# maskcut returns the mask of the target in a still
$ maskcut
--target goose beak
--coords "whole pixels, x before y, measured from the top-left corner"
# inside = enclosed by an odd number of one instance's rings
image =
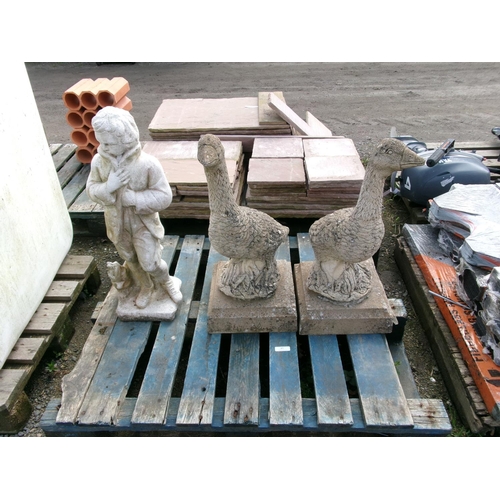
[[[400,169],[404,170],[405,169],[424,165],[426,160],[421,157],[410,149],[406,147],[403,154],[400,165]]]

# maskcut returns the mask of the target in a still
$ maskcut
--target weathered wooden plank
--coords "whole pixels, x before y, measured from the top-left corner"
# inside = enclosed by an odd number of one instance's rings
[[[61,147],[52,157],[56,171],[60,170],[69,158],[73,156],[76,150],[77,146],[71,143],[70,144],[66,144]]]
[[[208,334],[207,327],[207,315],[211,281],[215,263],[227,259],[211,248],[209,253],[199,310],[186,372],[177,418],[177,424],[182,425],[196,424],[205,425],[211,425],[214,404],[217,369],[221,338],[221,334]]]
[[[224,425],[258,425],[259,415],[260,382],[259,373],[259,353],[260,339],[259,334],[252,333],[232,335],[230,351],[225,403],[224,420]]]
[[[340,353],[336,336],[309,336],[310,355],[318,410],[318,423],[325,424],[352,425],[353,421]],[[298,233],[297,239],[300,261],[304,262],[314,260],[314,254],[308,233]]]
[[[76,156],[72,156],[58,172],[58,177],[61,188],[64,188],[79,170],[83,167],[83,163],[78,160]]]
[[[78,281],[68,281],[53,281],[43,300],[45,302],[71,302],[75,300],[77,295],[80,282]]]
[[[50,143],[49,148],[51,155],[54,155],[62,146],[62,144],[51,144]]]
[[[8,357],[6,362],[12,362],[32,365],[40,359],[41,355],[41,346],[47,342],[47,337],[29,337],[25,338],[21,337],[16,343]]]
[[[303,421],[299,370],[296,332],[270,332],[269,337],[269,369],[270,375],[269,379],[270,391],[270,420],[273,425],[289,424],[294,425],[300,425]],[[276,253],[276,259],[290,261],[290,253],[289,238],[278,249]]]
[[[349,426],[353,424],[353,420],[351,408],[337,338],[335,335],[324,335],[318,336],[310,335],[308,339],[311,358],[311,363],[313,375],[319,424],[333,424]]]
[[[74,213],[78,214],[87,213],[92,213],[95,208],[101,205],[91,200],[88,195],[85,189],[84,189],[68,208],[70,215]]]
[[[63,261],[55,277],[56,280],[68,280],[77,279],[79,280],[87,278],[94,270],[97,265],[94,257],[85,255],[67,255]]]
[[[403,341],[397,342],[388,342],[389,347],[400,382],[407,399],[418,399],[420,396],[412,372],[405,350]]]
[[[185,236],[174,275],[182,281],[181,290],[183,294],[182,302],[174,320],[170,322],[162,322],[155,341],[133,415],[131,424],[146,423],[163,423],[165,418],[178,366],[189,314],[190,307],[202,254],[204,236]]]
[[[269,93],[268,99],[268,103],[271,109],[275,110],[283,119],[302,134],[308,136],[314,136],[315,134],[313,129],[303,120],[287,105],[279,98],[272,93]]]
[[[112,425],[116,418],[116,414],[125,397],[133,377],[139,358],[143,352],[152,327],[152,322],[144,322],[136,321],[126,322],[117,320],[107,343],[101,360],[87,392],[78,416],[78,420],[81,425],[95,424],[100,425]]]
[[[66,316],[65,310],[68,306],[64,303],[42,303],[35,312],[25,329],[23,333],[31,335],[38,334],[50,335],[56,331],[57,331],[58,327],[62,325]]]
[[[78,293],[84,288],[88,290],[91,293],[95,293],[101,284],[101,279],[97,265],[97,262],[93,256],[83,255],[67,255],[57,272],[54,280],[71,281],[78,280],[80,285],[76,288]]]
[[[24,368],[18,369],[5,369],[7,368],[0,369],[0,413],[2,412],[9,411],[24,387],[28,378],[29,378],[30,371],[28,367]]]
[[[465,141],[455,142],[454,148],[460,150],[460,149],[465,150],[480,151],[479,154],[483,154],[481,150],[498,149],[500,148],[500,141],[493,139],[490,141],[476,141],[478,142]],[[444,141],[439,142],[432,142],[426,143],[427,149],[435,149],[439,147]]]
[[[380,334],[361,334],[357,335],[346,335],[356,378],[359,395],[367,427],[410,427],[414,425],[407,403],[405,395],[398,378],[385,336]]]
[[[100,314],[85,343],[78,361],[72,372],[63,377],[62,382],[62,398],[61,407],[57,417],[57,422],[63,424],[75,423],[77,419],[78,413],[84,398],[101,358],[116,320],[117,295],[116,291],[113,287],[108,294],[102,306]]]
[[[296,332],[285,332],[281,333],[269,333],[269,379],[270,421],[271,425],[301,425],[303,421],[302,406],[302,400],[300,386],[300,376],[298,364],[298,358]]]
[[[63,196],[67,207],[70,207],[73,203],[78,197],[86,188],[86,184],[90,170],[90,165],[86,164],[79,170],[73,176],[63,189]]]

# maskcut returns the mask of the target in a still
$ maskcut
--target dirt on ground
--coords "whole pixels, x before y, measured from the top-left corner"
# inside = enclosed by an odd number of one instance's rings
[[[491,128],[500,125],[497,101],[500,92],[499,63],[171,63],[102,64],[89,63],[28,63],[27,68],[40,114],[49,143],[68,143],[71,129],[65,122],[66,110],[62,102],[62,92],[83,78],[124,76],[132,87],[128,95],[133,103],[132,113],[140,130],[142,140],[150,140],[147,127],[164,98],[223,98],[256,96],[259,91],[281,90],[288,105],[302,118],[308,110],[334,133],[353,139],[362,159],[368,158],[380,140],[389,135],[391,127],[396,127],[398,134],[411,135],[425,142],[440,142],[452,137],[459,141],[491,141]],[[110,286],[106,271],[106,262],[120,259],[114,247],[104,235],[82,232],[76,227],[71,253],[95,256],[102,282],[95,296],[82,294],[71,312],[75,332],[67,349],[62,352],[49,351],[26,387],[26,392],[33,405],[33,412],[27,424],[17,436],[45,436],[39,424],[49,400],[60,397],[62,377],[73,369],[92,326],[91,316],[97,304],[105,298]],[[403,342],[421,397],[442,399],[454,426],[454,435],[467,434],[452,404],[426,337],[413,308],[408,292],[393,257],[394,245],[404,223],[409,221],[409,214],[402,200],[388,196],[384,198],[384,218],[386,233],[379,255],[378,270],[388,297],[403,299],[408,316]]]

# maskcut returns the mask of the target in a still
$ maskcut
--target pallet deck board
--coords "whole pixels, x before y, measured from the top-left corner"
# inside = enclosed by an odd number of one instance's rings
[[[308,336],[309,346],[312,363],[318,414],[318,422],[323,424],[352,426],[353,420],[346,382],[344,377],[337,336],[327,336]],[[301,262],[314,261],[314,253],[308,235],[300,232],[297,236],[297,245]]]
[[[383,404],[402,397],[410,415],[406,422],[399,414],[387,416],[393,411],[388,405],[377,421],[367,419],[369,390],[361,382],[359,395],[348,397],[340,350],[336,351],[337,337],[332,335],[307,339],[298,337],[297,332],[268,332],[231,334],[207,334],[207,313],[212,273],[216,263],[226,258],[216,252],[206,239],[200,238],[196,247],[205,252],[198,271],[188,249],[193,249],[195,239],[185,237],[173,247],[178,257],[176,271],[181,276],[190,268],[197,277],[186,289],[187,302],[179,316],[180,330],[173,323],[160,322],[155,337],[146,331],[150,322],[125,325],[116,319],[116,299],[109,293],[74,370],[63,378],[61,401],[51,402],[40,424],[47,435],[82,435],[118,432],[128,434],[183,432],[306,432],[363,433],[405,435],[448,435],[452,429],[442,401],[422,400],[410,391],[407,398],[391,383],[375,390]],[[374,379],[373,388],[386,380],[373,360],[361,355],[357,371]],[[375,350],[384,371],[393,370],[391,376],[398,378],[388,344],[378,341],[381,347]],[[291,260],[290,248],[304,247],[304,234],[297,238],[293,237],[279,248],[278,257]],[[141,355],[146,365],[138,393],[128,390],[136,376],[133,372]],[[186,322],[193,322],[188,339],[184,332],[185,357],[179,355],[181,342],[174,346],[173,337],[180,338]],[[190,291],[194,283],[201,294],[196,316],[191,316]],[[315,390],[304,393],[306,384],[302,370],[309,362]],[[309,349],[299,351],[299,341],[309,343]],[[375,339],[386,338],[376,333]],[[176,391],[172,390],[175,378]],[[129,348],[124,347],[129,339]]]
[[[79,413],[79,423],[83,425],[87,424],[110,425],[115,421],[117,411],[125,398],[140,356],[144,349],[152,327],[152,322],[125,322],[117,320],[104,351],[102,361],[98,366],[85,397]]]
[[[163,423],[171,394],[178,365],[187,325],[191,301],[195,286],[197,274],[201,259],[204,237],[186,237],[181,248],[181,258],[177,264],[175,276],[181,279],[183,300],[174,320],[170,322],[161,322],[145,375],[140,391],[132,419],[132,424],[149,423]]]
[[[404,393],[398,378],[385,336],[378,334],[364,334],[360,335],[347,335],[349,345],[362,407],[365,420],[367,426],[386,427],[395,426],[400,427],[413,427],[413,422]]]
[[[210,292],[211,279],[204,280],[198,315],[188,362],[177,418],[177,425],[209,425],[212,420],[213,408],[215,396],[217,369],[222,334],[209,334],[207,330],[208,316],[208,303]],[[211,248],[209,254],[206,269],[206,275],[211,277],[216,263],[227,259]]]
[[[260,392],[259,369],[259,344],[260,338],[258,334],[248,334],[232,335],[231,341],[225,403],[224,420],[224,425],[235,425],[239,424],[250,425],[258,425],[259,417],[259,404]]]

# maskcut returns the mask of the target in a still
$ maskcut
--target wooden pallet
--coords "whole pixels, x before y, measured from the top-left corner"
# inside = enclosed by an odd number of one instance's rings
[[[225,258],[213,250],[204,236],[166,236],[163,257],[170,266],[175,257],[175,275],[181,279],[184,299],[175,319],[171,323],[123,322],[116,319],[116,296],[113,290],[107,296],[74,370],[63,379],[62,400],[51,400],[41,421],[41,426],[46,435],[168,435],[174,433],[218,433],[311,432],[412,435],[448,435],[452,429],[442,401],[420,398],[401,342],[389,343],[382,334],[342,336],[299,336],[296,331],[254,334],[207,334],[207,315],[209,292],[214,265]],[[277,258],[291,261],[312,259],[312,252],[307,233],[289,239],[278,251]],[[356,385],[349,384],[351,369],[355,373]]]
[[[405,238],[401,236],[397,241],[394,252],[395,260],[400,270],[407,287],[414,306],[426,334],[451,398],[463,422],[473,433],[491,433],[500,427],[500,422],[492,417],[489,412],[453,335],[434,298],[429,292],[429,288],[421,271]]]
[[[74,332],[69,315],[70,311],[84,287],[91,293],[95,293],[100,284],[100,278],[95,259],[89,256],[80,256],[68,255],[64,260],[42,302],[11,352],[0,372],[0,433],[14,433],[19,431],[28,419],[31,412],[31,405],[24,391],[25,386],[38,366],[43,356],[49,347],[63,350]]]

